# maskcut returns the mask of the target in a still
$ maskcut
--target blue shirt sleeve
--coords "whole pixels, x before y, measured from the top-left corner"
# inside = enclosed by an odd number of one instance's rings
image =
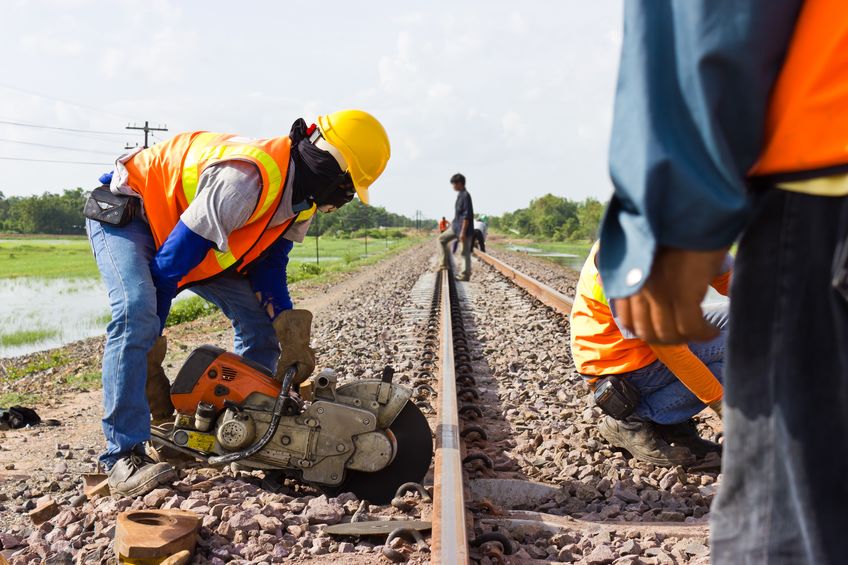
[[[157,313],[161,324],[160,331],[164,329],[167,317],[174,297],[176,296],[179,282],[185,275],[202,262],[209,250],[215,245],[189,229],[183,222],[179,221],[155,255],[150,265],[151,275],[156,289],[157,301]]]
[[[293,309],[293,304],[288,290],[286,270],[289,258],[289,253],[293,247],[293,242],[284,238],[281,238],[268,249],[266,254],[249,269],[248,277],[254,291],[259,294],[260,303],[265,311],[271,305],[274,319],[283,311]]]
[[[599,267],[606,291],[611,298],[625,297],[639,290],[650,272],[656,250],[660,245],[695,250],[715,250],[731,244],[743,228],[748,212],[744,178],[761,151],[768,98],[788,46],[802,0],[775,2],[767,0],[631,0],[625,3],[625,22],[610,149],[610,174],[615,190],[602,225]]]

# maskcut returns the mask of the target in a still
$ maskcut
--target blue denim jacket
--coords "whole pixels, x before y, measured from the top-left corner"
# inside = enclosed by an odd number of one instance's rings
[[[599,267],[607,296],[617,298],[636,293],[648,276],[658,245],[697,250],[715,250],[731,244],[742,230],[748,215],[745,177],[761,151],[768,98],[790,41],[802,0],[628,0],[625,4],[625,23],[610,150],[610,172],[615,191],[602,225]]]

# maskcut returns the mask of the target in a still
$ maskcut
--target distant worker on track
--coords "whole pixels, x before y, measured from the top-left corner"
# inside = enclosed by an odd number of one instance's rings
[[[217,305],[231,321],[235,332],[234,352],[275,372],[279,379],[287,367],[297,365],[296,383],[305,380],[315,367],[314,353],[309,346],[312,314],[305,310],[294,310],[287,286],[286,267],[293,242],[302,242],[315,211],[331,212],[351,201],[356,194],[367,205],[369,186],[382,174],[390,156],[389,140],[381,124],[370,114],[357,110],[346,110],[319,117],[317,127],[298,118],[288,135],[266,139],[250,139],[233,135],[204,132],[181,133],[161,144],[120,156],[114,171],[100,178],[105,186],[95,190],[86,205],[87,229],[98,266],[109,293],[112,314],[103,360],[103,428],[107,446],[100,459],[108,470],[111,492],[127,496],[138,496],[175,477],[171,464],[154,461],[147,453],[151,422],[171,417],[174,410],[169,394],[170,384],[162,368],[167,343],[162,334],[173,298],[186,288]]]
[[[614,447],[625,449],[635,458],[648,463],[664,466],[691,464],[712,452],[720,454],[720,446],[699,436],[692,417],[710,405],[720,416],[723,391],[721,383],[728,309],[726,303],[714,305],[706,314],[710,322],[721,330],[713,340],[680,345],[650,345],[621,326],[605,294],[596,263],[599,246],[596,242],[582,269],[571,314],[571,348],[576,367],[594,392],[597,404],[606,414],[599,425],[599,433]],[[728,295],[732,258],[727,254],[722,272],[712,281],[712,286],[721,294]]]
[[[471,260],[474,216],[471,197],[466,188],[466,180],[463,174],[457,173],[451,177],[450,182],[454,190],[458,193],[455,204],[455,215],[451,226],[438,237],[441,248],[441,255],[440,268],[447,270],[450,252],[448,246],[453,240],[458,240],[461,245],[461,253],[463,260],[462,270],[456,276],[457,280],[464,281],[470,280],[471,270]]]
[[[474,226],[473,245],[485,253],[485,243],[487,238],[488,226],[488,216],[483,215],[474,220]]]
[[[610,150],[610,172],[616,189],[601,230],[600,268],[605,289],[623,324],[645,340],[671,343],[709,339],[717,331],[705,323],[699,303],[730,246],[737,241],[725,377],[723,478],[710,512],[711,562],[717,565],[756,564],[845,564],[848,547],[844,524],[848,498],[848,172],[848,65],[848,3],[837,0],[759,0],[662,2],[635,0],[625,3],[625,21]]]
[[[446,231],[449,226],[450,225],[446,218],[443,216],[439,222],[438,224],[438,228],[440,233]]]

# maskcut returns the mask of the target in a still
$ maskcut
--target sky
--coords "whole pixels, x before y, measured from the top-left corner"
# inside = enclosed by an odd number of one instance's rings
[[[390,137],[393,155],[383,176],[371,188],[372,203],[412,217],[418,209],[427,217],[451,216],[455,197],[448,180],[455,171],[465,173],[476,212],[496,215],[528,205],[532,198],[551,193],[573,199],[607,198],[611,192],[606,160],[622,26],[621,0],[413,2],[176,1],[13,0],[5,4],[0,26],[0,120],[86,131],[52,130],[0,123],[0,157],[86,162],[75,164],[0,159],[0,190],[7,196],[93,186],[127,144],[141,143],[141,133],[124,129],[130,122],[167,126],[169,132],[155,132],[154,143],[182,131],[204,130],[262,137],[285,135],[298,116],[312,123],[318,115],[346,108],[362,108],[380,118]]]

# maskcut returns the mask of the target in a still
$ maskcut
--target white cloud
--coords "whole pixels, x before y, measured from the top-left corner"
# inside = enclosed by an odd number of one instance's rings
[[[508,138],[512,139],[516,138],[520,139],[524,137],[527,131],[524,121],[519,113],[510,110],[501,117],[501,122],[504,133]]]
[[[440,82],[438,82],[431,85],[428,90],[428,95],[432,98],[445,98],[449,96],[453,93],[453,87],[452,85]]]
[[[46,55],[52,57],[74,57],[83,53],[84,49],[80,40],[73,38],[63,38],[51,33],[39,32],[25,34],[21,39],[20,44],[25,50],[42,55]]]
[[[512,12],[509,17],[508,28],[511,32],[518,35],[522,35],[528,32],[529,27],[526,21],[520,12]]]

